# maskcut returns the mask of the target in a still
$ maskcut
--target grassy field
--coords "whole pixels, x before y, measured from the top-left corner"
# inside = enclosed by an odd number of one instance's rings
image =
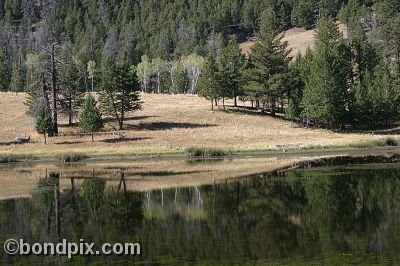
[[[52,158],[65,154],[82,153],[91,157],[172,154],[183,154],[188,147],[208,147],[241,152],[300,149],[306,148],[357,145],[386,138],[382,136],[365,134],[341,134],[321,129],[315,129],[295,128],[290,122],[265,116],[218,111],[210,112],[210,102],[193,95],[165,95],[143,94],[141,99],[144,101],[143,110],[129,114],[123,133],[128,137],[122,140],[118,139],[113,136],[115,124],[111,121],[107,123],[104,131],[95,135],[95,143],[91,142],[90,135],[84,134],[76,127],[71,128],[66,125],[66,118],[61,118],[60,136],[50,139],[46,146],[42,136],[35,133],[33,120],[25,114],[24,95],[20,94],[16,96],[9,93],[0,93],[1,128],[0,133],[0,142],[10,141],[21,135],[31,136],[31,143],[22,145],[0,146],[0,155],[4,156],[12,154],[19,156],[33,155],[42,158]]]

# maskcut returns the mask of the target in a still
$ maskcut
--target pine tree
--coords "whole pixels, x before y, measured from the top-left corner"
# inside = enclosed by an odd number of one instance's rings
[[[299,53],[296,57],[294,62],[289,66],[289,72],[287,85],[288,89],[287,95],[288,101],[288,105],[285,111],[285,116],[289,119],[299,119],[301,115],[302,110],[301,106],[301,102],[303,95],[306,81],[306,77],[308,77],[308,68],[312,61],[312,53],[309,49],[304,57]]]
[[[51,118],[50,113],[46,105],[47,104],[42,103],[39,108],[39,111],[36,118],[35,128],[38,134],[43,134],[45,140],[45,144],[47,144],[47,142],[46,133],[47,135],[51,134],[52,128],[53,123]]]
[[[381,63],[374,70],[373,75],[371,75],[369,81],[368,79],[366,83],[367,95],[370,105],[365,107],[370,107],[369,113],[372,124],[370,125],[374,127],[378,125],[390,126],[392,121],[398,114],[398,106],[400,97],[399,90],[391,76],[386,66]]]
[[[237,97],[243,95],[243,87],[245,82],[243,75],[243,71],[246,65],[246,61],[244,55],[242,54],[238,44],[236,40],[230,40],[227,46],[222,50],[220,55],[217,59],[219,72],[219,79],[222,93],[222,97],[229,97],[234,99],[234,106],[237,107]]]
[[[80,113],[79,118],[79,125],[80,127],[84,132],[91,133],[92,141],[93,143],[94,139],[94,132],[99,131],[104,126],[102,118],[102,115],[100,111],[96,105],[96,102],[94,98],[91,94],[88,94],[85,100]]]
[[[312,0],[297,0],[299,1],[294,1],[294,5],[292,13],[292,24],[299,27],[304,27],[308,29],[312,28],[315,24],[316,18],[316,13],[318,9],[317,4],[316,6],[316,1]]]
[[[302,102],[303,108],[303,115],[307,118],[313,120],[316,124],[323,125],[333,128],[342,127],[347,120],[348,101],[349,97],[348,92],[349,77],[351,72],[351,57],[349,54],[349,49],[344,43],[341,35],[334,21],[329,18],[322,18],[319,23],[317,32],[316,51],[310,70],[310,75],[305,86],[304,96]]]
[[[214,110],[214,101],[216,101],[221,95],[220,86],[218,78],[218,68],[216,63],[214,59],[210,56],[206,58],[206,59],[201,77],[199,81],[199,90],[198,95],[207,99],[211,101],[211,110]]]
[[[2,48],[0,48],[0,91],[6,91],[9,89],[9,85],[10,81],[6,62],[5,55]]]
[[[287,47],[287,43],[282,41],[283,36],[278,37],[272,29],[259,33],[257,42],[251,49],[249,63],[250,68],[246,71],[248,79],[249,85],[254,88],[258,88],[260,98],[261,96],[264,100],[268,98],[271,106],[271,114],[275,116],[276,108],[276,103],[278,98],[282,98],[286,94],[288,89],[287,82],[289,70],[289,63],[291,59],[289,56],[290,51]]]
[[[126,65],[121,63],[117,64],[110,63],[109,61],[105,61],[102,67],[101,76],[101,84],[102,90],[100,100],[102,110],[105,114],[113,116],[118,121],[118,129],[122,130],[125,119],[128,112],[137,110],[141,108],[141,104],[139,92],[139,87],[135,78],[135,69]]]

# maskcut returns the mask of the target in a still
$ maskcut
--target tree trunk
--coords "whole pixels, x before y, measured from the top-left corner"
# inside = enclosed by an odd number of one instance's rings
[[[233,92],[234,103],[234,107],[237,107],[237,100],[236,89],[234,89]]]
[[[45,146],[47,143],[46,132],[45,134],[44,132]]]
[[[91,137],[93,143],[94,141],[94,136],[93,132],[91,132]]]
[[[275,100],[276,99],[272,98],[271,103],[271,115],[274,116],[276,115],[276,108],[275,103],[276,105]]]
[[[121,114],[119,124],[119,130],[123,130],[124,116],[124,108],[121,112]]]
[[[70,93],[69,98],[69,107],[68,105],[69,113],[69,126],[72,127],[72,118],[73,114],[72,107],[72,93]]]
[[[214,99],[211,99],[211,109],[213,112],[214,108]]]
[[[55,60],[55,56],[54,52],[55,46],[56,45],[52,44],[51,57],[51,72],[52,86],[53,110],[52,108],[53,128],[53,133],[54,135],[58,135],[57,106],[57,100],[56,83],[56,79]]]
[[[223,108],[225,111],[225,101],[224,97],[222,97],[223,103]]]
[[[161,82],[160,77],[160,73],[158,70],[157,77],[157,93],[160,94],[160,84]]]
[[[59,178],[60,178],[59,174],[54,174],[54,178],[56,179],[56,183],[54,187],[54,200],[55,218],[57,235],[57,239],[60,240],[61,232],[61,215],[60,196],[60,189]]]

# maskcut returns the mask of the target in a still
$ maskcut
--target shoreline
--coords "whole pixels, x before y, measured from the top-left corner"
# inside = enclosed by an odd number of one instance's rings
[[[383,153],[391,153],[400,154],[400,146],[383,146],[364,148],[355,148],[347,146],[338,146],[336,147],[313,147],[301,149],[275,150],[271,149],[233,151],[229,154],[222,156],[199,157],[195,156],[189,156],[184,152],[171,152],[149,153],[132,153],[126,152],[119,154],[111,154],[107,155],[101,154],[97,156],[95,155],[88,155],[83,152],[69,153],[60,153],[54,156],[50,156],[37,153],[6,153],[0,154],[0,157],[14,157],[17,161],[5,162],[0,162],[0,165],[4,165],[26,163],[60,163],[69,164],[91,162],[106,162],[135,160],[136,161],[154,159],[163,159],[167,160],[174,159],[197,160],[230,159],[235,158],[258,157],[262,158],[277,157],[277,158],[288,157],[292,158],[308,156],[331,156],[335,157],[348,155],[349,156],[374,156],[377,152],[379,156]],[[68,156],[83,156],[75,161],[63,161],[60,159],[63,155]]]
[[[167,189],[202,186],[235,181],[250,177],[259,178],[279,177],[284,172],[299,169],[310,169],[320,167],[327,167],[389,163],[400,163],[400,148],[389,148],[385,147],[377,149],[366,149],[311,151],[302,151],[282,153],[249,153],[225,157],[201,159],[182,156],[135,157],[113,158],[102,159],[96,158],[70,163],[62,163],[58,161],[29,161],[5,164],[0,164],[1,179],[3,186],[0,190],[0,199],[23,197],[30,197],[31,193],[37,189],[38,182],[52,173],[60,173],[60,183],[63,190],[69,188],[72,180],[80,184],[87,179],[93,179],[104,180],[108,189],[119,188],[122,178],[121,173],[123,172],[127,190],[139,192],[144,192]]]

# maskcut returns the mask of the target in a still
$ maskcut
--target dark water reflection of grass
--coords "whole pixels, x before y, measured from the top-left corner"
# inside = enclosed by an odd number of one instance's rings
[[[398,265],[400,261],[400,164],[367,165],[290,171],[279,177],[251,177],[233,182],[196,187],[159,190],[144,193],[128,191],[122,175],[118,185],[108,189],[104,180],[86,179],[78,185],[78,180],[71,178],[69,187],[61,191],[59,185],[60,175],[49,173],[49,177],[40,181],[31,199],[16,199],[0,201],[0,240],[12,237],[42,242],[66,238],[70,241],[78,241],[82,238],[89,242],[100,244],[106,242],[141,242],[143,257],[88,257],[74,258],[72,262],[78,265],[93,262],[124,262],[172,265],[191,262],[195,264],[214,265],[234,264],[239,265],[291,264],[295,265],[326,264],[332,265],[353,264],[381,264]],[[60,264],[69,260],[55,257],[11,257],[1,253],[1,261],[6,264],[45,263]]]

